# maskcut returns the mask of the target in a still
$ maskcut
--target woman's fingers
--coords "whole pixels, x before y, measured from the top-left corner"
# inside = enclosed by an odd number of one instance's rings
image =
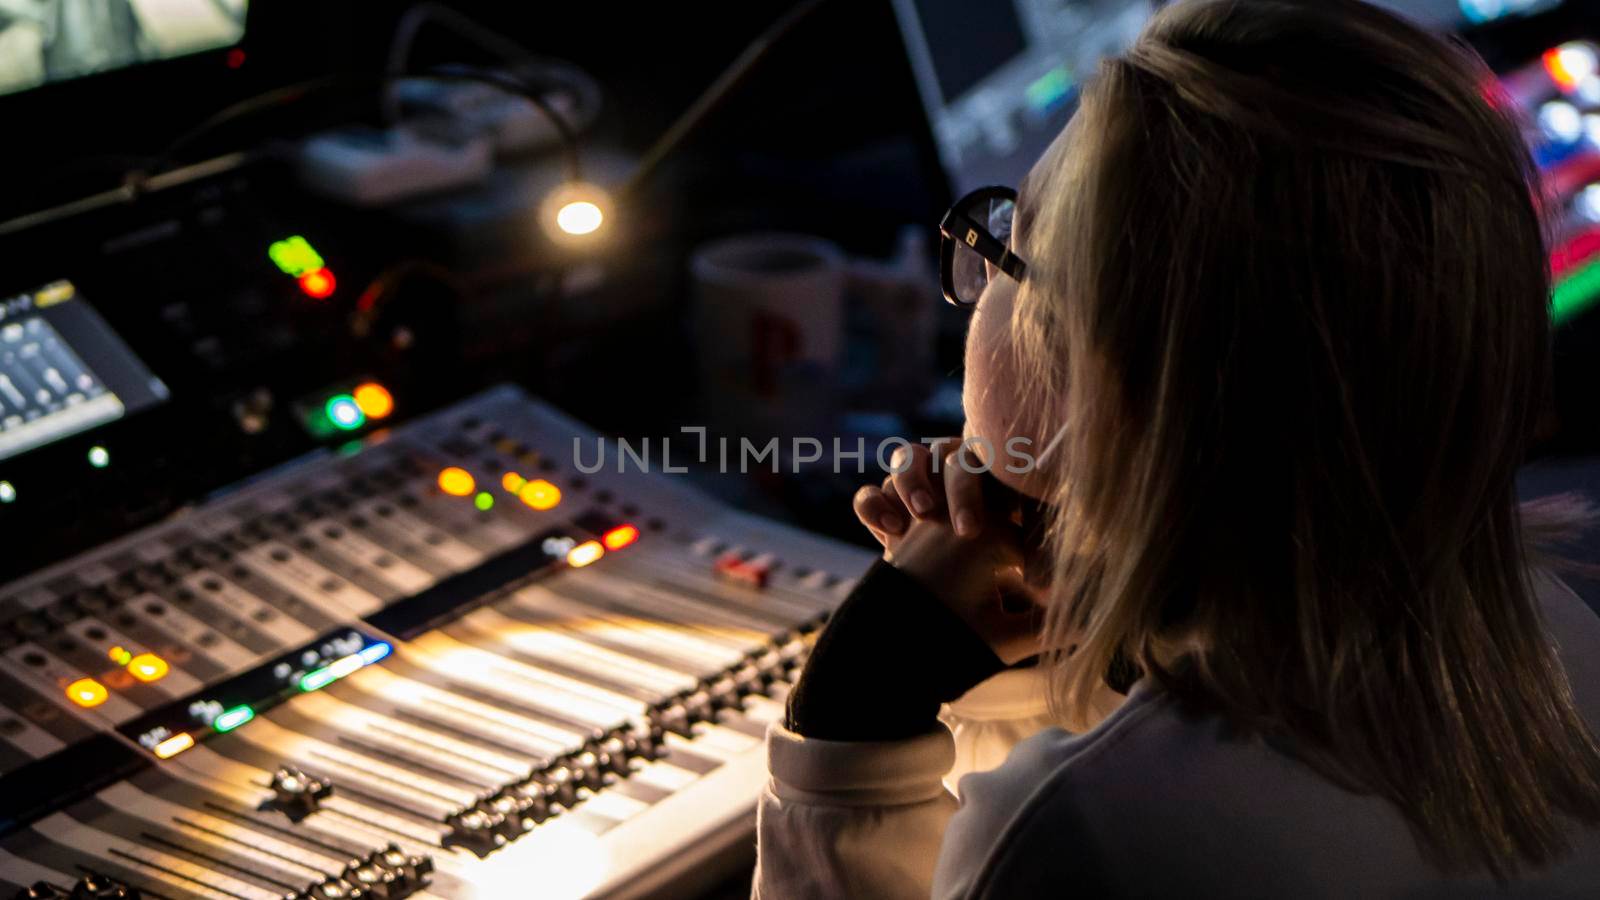
[[[926,445],[900,445],[891,458],[892,473],[890,479],[896,492],[913,515],[919,519],[932,519],[941,511],[940,494],[933,471],[933,457]]]
[[[887,545],[888,539],[903,534],[908,524],[908,517],[899,499],[892,491],[892,484],[886,480],[884,488],[868,485],[861,487],[853,497],[853,509],[858,518],[874,535],[880,542]]]
[[[974,460],[968,459],[966,466],[962,465],[962,450],[957,449],[946,456],[943,466],[944,498],[949,510],[951,524],[957,535],[965,538],[977,535],[982,529],[986,515],[983,494],[983,472]]]

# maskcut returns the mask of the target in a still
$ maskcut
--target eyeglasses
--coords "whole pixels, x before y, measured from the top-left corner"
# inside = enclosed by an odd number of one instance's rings
[[[944,297],[953,305],[969,309],[975,306],[996,270],[1020,282],[1026,270],[1024,262],[1010,251],[1009,244],[1017,198],[1016,191],[1008,187],[990,186],[972,191],[954,204],[941,220],[941,280]]]

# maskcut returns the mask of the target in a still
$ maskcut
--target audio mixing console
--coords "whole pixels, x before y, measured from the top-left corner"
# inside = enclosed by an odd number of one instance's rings
[[[608,471],[583,476],[569,465],[582,427],[512,388],[499,388],[412,423],[280,469],[190,511],[0,588],[0,897],[321,898],[642,896],[669,893],[710,858],[750,843],[755,799],[766,774],[761,740],[813,629],[846,592],[871,555],[728,509],[666,475]]]

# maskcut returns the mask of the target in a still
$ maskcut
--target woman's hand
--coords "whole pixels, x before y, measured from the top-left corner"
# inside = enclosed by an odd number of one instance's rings
[[[915,521],[943,521],[961,537],[974,537],[981,531],[986,514],[982,497],[985,475],[970,463],[964,468],[958,459],[959,447],[962,439],[953,437],[935,442],[933,446],[944,455],[936,455],[928,445],[919,444],[898,448],[891,460],[892,473],[879,486],[865,485],[854,496],[854,509],[859,519],[888,551]]]
[[[1008,664],[1038,653],[1043,592],[1025,579],[1026,560],[1038,550],[1025,542],[1018,497],[995,481],[969,458],[963,466],[956,449],[937,466],[929,448],[921,445],[899,450],[894,461],[895,473],[886,478],[881,487],[865,486],[855,496],[855,512],[885,548],[885,560],[923,584],[964,621]]]

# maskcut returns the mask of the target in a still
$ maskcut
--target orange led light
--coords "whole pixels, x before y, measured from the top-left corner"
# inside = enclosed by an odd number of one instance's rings
[[[611,529],[604,533],[602,539],[605,549],[612,551],[619,550],[634,543],[640,535],[639,529],[631,524],[623,524]]]
[[[336,286],[336,280],[332,272],[325,268],[319,268],[305,273],[299,276],[298,281],[301,290],[308,296],[314,299],[325,299],[334,293]]]
[[[108,699],[108,691],[104,685],[92,678],[81,678],[71,683],[66,690],[67,696],[75,703],[86,708],[96,707]]]
[[[533,509],[542,511],[552,509],[561,502],[561,490],[545,479],[537,479],[527,482],[521,487],[518,493],[519,498],[527,505]]]
[[[352,395],[357,405],[369,419],[381,419],[390,415],[394,409],[393,395],[383,386],[374,382],[366,382],[353,389]]]
[[[115,663],[120,666],[125,666],[129,664],[133,657],[129,651],[119,645],[111,648],[108,652],[108,657]]]
[[[509,493],[514,494],[518,494],[528,483],[527,479],[515,472],[508,471],[502,477],[501,483],[503,488]]]
[[[161,759],[167,759],[191,748],[195,745],[195,739],[188,732],[183,732],[165,740],[156,745],[153,749],[154,754]]]
[[[567,563],[574,568],[580,568],[591,564],[603,556],[605,551],[598,541],[590,540],[577,545],[570,550],[567,555]]]
[[[473,493],[476,487],[475,479],[470,473],[460,467],[447,467],[440,472],[437,483],[440,490],[446,494],[460,497],[464,497]]]
[[[161,658],[151,653],[142,653],[132,658],[127,665],[128,672],[140,681],[148,683],[156,681],[167,675],[169,671],[168,663]]]

